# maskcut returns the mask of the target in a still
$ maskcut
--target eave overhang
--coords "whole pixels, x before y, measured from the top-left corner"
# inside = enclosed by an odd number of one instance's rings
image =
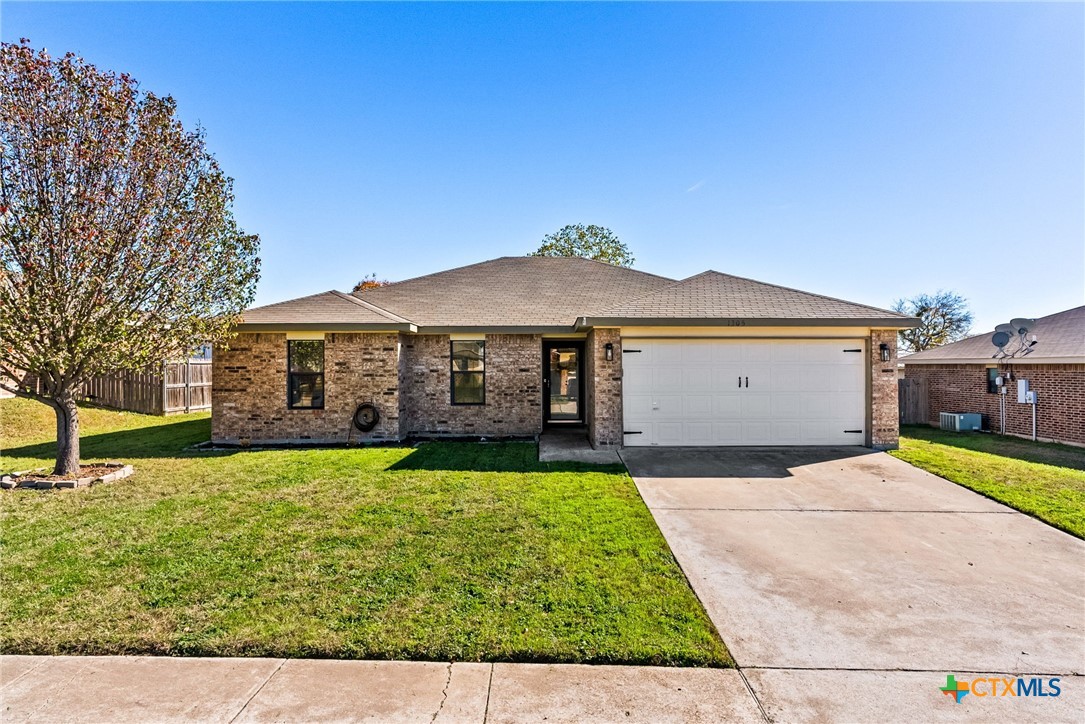
[[[417,326],[410,323],[330,323],[310,322],[300,323],[296,322],[288,323],[246,323],[242,322],[234,326],[235,331],[242,333],[305,331],[344,332],[417,332]]]
[[[669,317],[663,318],[586,316],[578,318],[575,328],[579,330],[594,327],[650,326],[671,327],[782,327],[868,327],[886,329],[902,329],[918,327],[920,323],[919,319],[894,317],[886,318],[762,318],[740,317],[687,318]]]

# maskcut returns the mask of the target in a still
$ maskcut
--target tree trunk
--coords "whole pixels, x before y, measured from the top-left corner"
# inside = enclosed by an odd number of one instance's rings
[[[80,450],[78,408],[72,395],[66,394],[55,402],[55,408],[57,427],[57,454],[56,463],[53,475],[69,475],[78,473],[80,469]]]

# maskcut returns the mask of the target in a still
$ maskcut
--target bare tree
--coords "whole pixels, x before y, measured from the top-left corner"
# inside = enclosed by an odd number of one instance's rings
[[[940,290],[933,294],[920,294],[909,299],[897,300],[892,309],[899,313],[919,318],[921,322],[920,326],[898,332],[901,349],[908,352],[917,352],[954,342],[966,336],[971,329],[973,318],[966,300],[957,294],[949,291]]]
[[[75,400],[78,387],[91,376],[118,369],[140,369],[200,343],[225,340],[238,313],[251,303],[259,271],[258,237],[243,233],[232,216],[232,183],[205,147],[203,130],[186,131],[175,116],[175,100],[141,91],[130,75],[101,71],[72,54],[55,59],[23,42],[0,45],[0,386],[16,394],[43,402],[56,412],[58,449],[54,474],[69,475],[80,469],[78,409]]]

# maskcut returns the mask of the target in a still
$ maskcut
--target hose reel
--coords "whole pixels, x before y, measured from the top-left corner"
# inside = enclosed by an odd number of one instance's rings
[[[359,431],[367,433],[371,431],[376,427],[380,420],[380,416],[378,408],[374,405],[370,403],[362,403],[356,410],[353,416],[353,424]]]

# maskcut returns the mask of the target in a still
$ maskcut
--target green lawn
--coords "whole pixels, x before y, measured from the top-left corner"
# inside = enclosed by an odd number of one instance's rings
[[[623,468],[537,463],[534,444],[428,444],[415,448],[186,452],[182,449],[210,437],[207,415],[161,418],[89,409],[82,412],[84,460],[120,459],[136,465],[136,475],[123,481],[76,491],[6,491],[0,494],[0,649],[6,653],[124,653],[637,663],[728,666],[731,660]],[[0,471],[51,465],[52,412],[38,403],[0,399]]]
[[[1014,437],[975,433],[954,433],[924,426],[903,426],[901,432],[901,447],[891,455],[1024,512],[1081,538],[1085,538],[1085,449],[1064,445],[1034,442]]]

